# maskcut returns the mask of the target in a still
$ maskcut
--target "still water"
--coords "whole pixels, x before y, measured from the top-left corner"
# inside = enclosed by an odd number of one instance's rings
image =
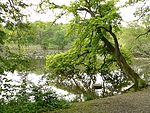
[[[39,57],[37,58],[32,60],[32,64],[34,68],[35,69],[31,72],[27,73],[22,73],[15,71],[14,72],[14,73],[9,72],[5,72],[5,75],[1,75],[0,79],[3,80],[3,77],[7,77],[7,79],[11,81],[8,82],[12,85],[20,85],[22,82],[22,77],[25,77],[22,75],[26,74],[26,78],[29,83],[32,83],[36,85],[41,85],[46,86],[47,89],[51,89],[56,92],[59,96],[64,98],[68,100],[72,100],[77,97],[76,96],[76,95],[71,94],[66,91],[59,89],[53,86],[45,85],[47,81],[48,80],[44,77],[47,75],[43,74],[44,72],[45,59],[43,57]],[[132,67],[141,75],[144,77],[145,76],[147,76],[147,80],[150,80],[150,59],[134,59]],[[100,75],[97,76],[97,82],[95,83],[101,83],[102,81]],[[1,89],[5,83],[4,81],[2,82],[2,80],[0,83]],[[0,99],[2,97],[3,93],[1,93],[0,95]]]

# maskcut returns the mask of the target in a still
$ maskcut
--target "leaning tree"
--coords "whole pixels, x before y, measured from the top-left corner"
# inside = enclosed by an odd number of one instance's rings
[[[108,68],[109,68],[116,63],[123,73],[126,78],[134,83],[135,90],[139,89],[146,86],[145,81],[141,79],[139,75],[133,70],[127,61],[126,57],[122,51],[121,47],[119,46],[118,37],[115,35],[119,32],[120,28],[121,17],[118,12],[118,8],[114,5],[117,3],[115,0],[78,0],[71,2],[69,6],[63,5],[58,5],[54,3],[49,0],[43,0],[40,6],[42,10],[47,9],[45,10],[52,9],[60,9],[61,13],[57,17],[59,18],[65,14],[70,15],[74,17],[70,22],[70,28],[69,33],[73,33],[78,37],[70,50],[65,53],[60,54],[47,57],[47,68],[51,73],[51,79],[55,81],[59,81],[59,85],[63,83],[65,79],[70,80],[67,84],[71,84],[71,79],[72,81],[80,90],[84,91],[84,87],[80,88],[83,84],[78,83],[80,78],[81,80],[89,75],[90,79],[88,83],[85,84],[90,86],[90,84],[95,82],[95,74],[100,73],[104,75]],[[87,76],[83,76],[86,72]],[[67,87],[72,89],[69,86]],[[103,59],[103,64],[102,62]],[[63,87],[65,86],[60,86]]]

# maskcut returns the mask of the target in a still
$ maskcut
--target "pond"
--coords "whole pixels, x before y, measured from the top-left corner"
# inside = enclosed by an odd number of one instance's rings
[[[16,71],[13,73],[9,72],[5,72],[5,75],[1,76],[1,80],[3,80],[2,76],[3,77],[7,77],[8,80],[12,80],[9,83],[13,85],[20,85],[22,81],[21,82],[22,76],[23,78],[26,73],[26,78],[29,83],[34,83],[36,85],[42,85],[46,84],[47,80],[44,76],[47,76],[44,74],[45,58],[43,57],[37,57],[34,59],[32,59],[32,69],[34,66],[34,70],[32,72],[24,73],[20,73]],[[133,60],[133,64],[132,67],[141,75],[142,75],[146,76],[149,81],[150,79],[150,59],[148,58],[136,58]],[[47,89],[51,89],[55,91],[59,96],[60,97],[62,97],[68,100],[72,100],[77,97],[76,96],[76,95],[71,94],[66,91],[59,89],[53,86],[45,85]],[[96,83],[98,84],[102,83],[102,78],[101,80],[100,74],[97,75],[97,79]],[[3,86],[1,85],[6,83],[1,81],[0,82],[1,87]],[[2,93],[1,92],[0,98],[2,97]],[[98,89],[97,91],[99,91]]]
[[[48,84],[48,80],[44,77],[47,76],[43,74],[31,73],[33,72],[27,73],[25,73],[14,71],[14,73],[10,72],[6,72],[2,75],[0,77],[1,81],[0,79],[0,87],[1,91],[2,89],[8,92],[7,95],[16,95],[16,93],[22,88],[20,88],[24,81],[25,79],[27,84],[25,87],[26,91],[29,92],[30,92],[31,85],[32,86],[42,86],[43,92],[44,90],[47,91],[52,91],[56,93],[58,97],[58,98],[62,98],[67,100],[71,100],[70,101],[74,98],[75,98],[75,95],[71,94],[66,91],[59,89],[53,86],[51,86]],[[2,90],[2,92],[0,92],[0,100],[2,97],[2,95],[5,95]]]

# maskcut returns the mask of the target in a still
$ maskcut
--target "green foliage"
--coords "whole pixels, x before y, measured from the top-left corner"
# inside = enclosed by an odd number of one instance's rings
[[[142,35],[140,34],[144,34],[147,30],[148,29],[141,26],[135,25],[136,23],[133,24],[130,24],[128,27],[124,28],[122,28],[122,32],[117,36],[120,38],[120,42],[121,48],[124,48],[130,52],[135,56],[133,57],[149,57],[150,55],[149,51],[150,47],[149,49],[150,46],[149,45],[150,41],[149,38],[149,34]],[[132,55],[127,55],[130,56]]]
[[[5,70],[6,71],[9,71],[14,72],[16,70],[21,71],[25,71],[30,70],[30,59],[27,57],[20,54],[21,55],[19,55],[15,53],[11,53],[8,47],[6,46],[2,46],[2,51],[0,51],[1,55],[0,53],[0,74],[3,74]]]
[[[0,4],[0,13],[1,11],[0,19],[0,23],[5,23],[7,28],[11,28],[14,24],[19,23],[23,20],[20,19],[23,19],[25,16],[21,11],[27,7],[29,7],[27,6],[29,5],[24,2],[20,0],[14,0],[16,1],[10,0],[4,0],[6,1],[1,1]]]
[[[103,88],[105,89],[103,93],[102,94],[103,97],[108,96],[110,96],[116,93],[120,93],[122,92],[122,88],[127,86],[129,84],[127,80],[119,70],[116,74],[113,70],[118,70],[118,69],[115,63],[113,63],[115,58],[111,58],[110,55],[107,56],[99,55],[94,56],[93,52],[89,53],[88,49],[82,47],[82,49],[78,50],[77,48],[73,48],[70,50],[64,53],[59,54],[50,56],[47,57],[46,62],[46,68],[49,73],[50,73],[48,77],[52,80],[54,85],[60,88],[68,91],[78,95],[83,94],[85,99],[85,100],[89,100],[97,98],[98,96],[94,91],[91,86],[93,84],[96,82],[96,74],[98,74],[102,77],[103,81],[102,80]],[[86,55],[86,52],[88,52],[88,55]],[[104,52],[102,48],[101,53],[102,51]],[[99,53],[100,51],[101,50],[97,51]],[[107,72],[108,73],[103,73],[103,72]],[[107,86],[110,85],[111,83],[111,86]],[[84,51],[82,51],[83,48]]]
[[[126,6],[129,6],[136,5],[136,11],[134,12],[134,16],[138,18],[137,19],[136,21],[142,23],[142,25],[143,25],[149,29],[150,29],[149,22],[150,17],[149,10],[150,10],[149,5],[149,0],[130,0],[126,2]]]
[[[0,4],[0,29],[1,27],[0,34],[0,74],[4,74],[4,71],[11,71],[13,72],[15,70],[28,70],[29,61],[27,57],[20,55],[22,54],[17,54],[10,51],[9,47],[7,45],[8,39],[9,41],[10,36],[14,29],[14,25],[17,26],[26,28],[24,27],[26,27],[22,22],[22,20],[25,16],[21,11],[27,7],[28,5],[29,4],[25,4],[23,1],[19,0],[14,0],[16,1],[11,0],[7,0],[5,1],[1,1]],[[19,42],[19,39],[18,40]]]
[[[0,44],[3,45],[4,43],[4,41],[3,41],[5,37],[5,35],[6,35],[4,31],[0,31],[0,36],[1,36],[0,40]]]
[[[1,96],[0,101],[0,112],[3,113],[40,113],[45,112],[52,111],[56,109],[68,108],[69,107],[69,103],[66,101],[62,99],[58,99],[58,97],[56,93],[53,90],[44,88],[45,87],[49,87],[45,84],[40,85],[35,85],[34,83],[30,83],[27,79],[27,74],[23,74],[25,75],[21,75],[21,85],[16,86],[11,84],[11,79],[10,81],[7,77],[7,75],[1,75],[0,77],[2,78],[0,82],[2,83],[1,85],[1,89],[0,89],[2,93],[0,95]],[[38,83],[40,84],[40,82]]]
[[[25,46],[32,45],[40,45],[44,50],[49,49],[63,49],[68,48],[68,44],[71,43],[72,43],[72,41],[71,37],[66,38],[66,32],[67,26],[62,24],[56,24],[52,26],[52,23],[48,22],[42,22],[38,21],[33,23],[24,24],[22,28],[22,26],[14,26],[14,30],[15,32],[10,31],[9,40],[9,42],[22,45],[27,45]]]
[[[85,58],[79,58],[78,55],[78,51],[74,49],[72,50],[71,50],[66,53],[62,53],[60,54],[47,57],[46,64],[47,71],[51,73],[49,76],[51,80],[54,80],[54,84],[58,87],[66,90],[70,92],[72,92],[76,94],[84,93],[84,95],[87,89],[90,93],[91,91],[91,89],[89,89],[91,82],[91,81],[95,81],[95,79],[94,75],[91,74],[91,77],[94,79],[89,79],[87,75],[84,75],[86,69],[88,72],[88,68],[90,68],[90,65],[88,65],[84,64],[84,59]],[[80,81],[83,85],[82,87],[80,83]],[[79,64],[82,62],[83,64]],[[85,78],[85,80],[82,79]],[[87,64],[87,61],[86,62]]]
[[[109,1],[98,1],[100,0],[92,1],[81,0],[70,3],[70,6],[66,6],[64,10],[69,13],[73,14],[74,16],[73,20],[71,21],[69,33],[76,33],[77,38],[78,37],[70,50],[64,53],[58,54],[59,55],[48,56],[46,60],[46,67],[47,69],[50,73],[49,77],[56,82],[56,86],[67,90],[71,92],[83,94],[86,98],[86,94],[90,94],[93,96],[94,92],[91,86],[96,82],[96,74],[100,74],[102,77],[102,71],[106,71],[109,73],[114,70],[118,68],[115,62],[118,60],[114,52],[117,47],[117,41],[116,43],[117,38],[115,39],[112,34],[117,32],[121,29],[119,29],[121,18],[119,14],[117,13],[118,9],[115,6],[116,1],[113,0]],[[80,12],[86,12],[84,16],[86,17],[80,16]],[[127,55],[125,55],[128,61],[131,57]],[[124,54],[126,54],[125,50],[122,50],[121,53],[124,52]],[[118,78],[114,76],[111,78],[116,79]],[[109,49],[111,48],[110,46],[114,47],[114,49]],[[125,86],[126,85],[121,85],[121,88]],[[111,83],[111,82],[107,80],[107,83]],[[89,18],[87,15],[88,13],[90,16]],[[104,38],[108,42],[104,41]],[[119,46],[118,49],[120,49]],[[87,96],[88,99],[88,95]]]

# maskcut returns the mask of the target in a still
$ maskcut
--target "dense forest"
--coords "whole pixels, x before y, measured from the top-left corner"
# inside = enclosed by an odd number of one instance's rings
[[[29,4],[28,2],[19,0],[6,0],[4,1],[0,1],[0,113],[41,113],[61,109],[69,108],[73,102],[93,100],[94,99],[107,97],[125,93],[132,91],[137,91],[147,87],[150,83],[150,38],[149,34],[150,30],[150,20],[148,0],[127,0],[123,5],[119,6],[115,5],[120,1],[110,0],[107,1],[103,0],[81,0],[71,1],[69,5],[56,3],[50,0],[43,0],[37,4],[36,4],[36,13],[42,14],[51,10],[58,13],[55,17],[55,21],[49,21],[45,22],[38,20],[32,23],[24,11],[28,8],[35,6],[34,4]],[[122,7],[138,6],[133,14],[137,19],[133,21],[129,22],[126,25],[122,25],[123,21],[119,11]],[[28,79],[31,73],[42,74],[40,81],[36,84]],[[64,98],[68,96],[61,96],[57,94],[57,89],[61,89],[63,91],[67,91],[68,95],[74,95],[70,100]],[[66,23],[58,23],[56,20],[71,15],[72,19]],[[16,72],[18,77],[20,77],[19,82],[14,84],[13,79],[10,78],[10,73],[15,75]],[[55,87],[55,92],[52,87]]]

